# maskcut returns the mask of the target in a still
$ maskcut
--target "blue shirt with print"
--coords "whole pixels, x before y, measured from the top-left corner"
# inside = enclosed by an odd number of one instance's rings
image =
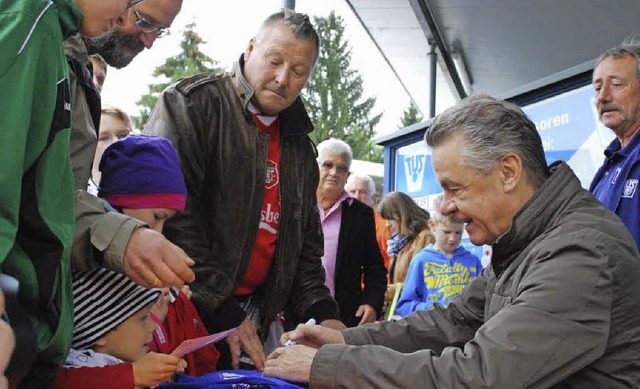
[[[621,149],[621,143],[616,137],[604,151],[605,157],[604,162],[594,177],[589,190],[609,209],[617,214],[630,231],[638,247],[640,247],[640,210],[638,198],[638,185],[640,178],[640,169],[638,165],[640,158],[640,137],[637,133],[626,146]]]
[[[436,250],[431,243],[415,256],[411,261],[400,299],[397,304],[396,311],[400,316],[405,316],[417,310],[426,310],[435,303],[446,305],[451,297],[456,295],[474,278],[482,272],[482,265],[480,259],[460,245],[449,260],[442,251]]]

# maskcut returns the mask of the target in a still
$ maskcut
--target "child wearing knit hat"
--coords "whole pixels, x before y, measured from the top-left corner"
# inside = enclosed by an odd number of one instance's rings
[[[108,204],[126,214],[149,224],[150,228],[160,232],[165,221],[173,216],[178,211],[183,211],[186,203],[187,191],[177,152],[169,140],[161,137],[142,135],[130,135],[125,138],[115,142],[106,149],[100,162],[99,168],[102,174],[98,192],[98,196],[104,199]]]
[[[150,311],[161,295],[161,289],[147,289],[136,284],[124,275],[102,268],[86,272],[73,271],[74,325],[72,347],[64,367],[52,382],[51,388],[66,388],[85,387],[89,383],[102,389],[111,388],[128,388],[154,386],[166,381],[176,372],[184,372],[187,362],[177,356],[148,352],[157,325],[150,317]],[[163,223],[177,212],[184,210],[187,194],[177,152],[166,138],[141,135],[131,135],[110,145],[105,151],[100,163],[102,176],[98,193],[110,208],[134,217],[148,224],[150,228],[162,233]]]
[[[87,272],[74,270],[72,274],[73,283],[74,327],[71,348],[65,364],[52,383],[50,388],[85,388],[89,382],[95,387],[104,388],[128,388],[154,386],[166,381],[176,372],[182,372],[187,363],[176,356],[148,352],[148,345],[152,339],[152,334],[156,326],[149,316],[149,312],[158,299],[161,293],[159,289],[148,289],[136,284],[124,275],[105,268],[99,268]]]

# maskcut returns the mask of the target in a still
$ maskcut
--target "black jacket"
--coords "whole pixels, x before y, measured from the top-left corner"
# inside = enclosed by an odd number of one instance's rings
[[[354,315],[360,305],[367,304],[373,307],[379,316],[381,312],[387,284],[386,276],[387,272],[376,238],[375,229],[375,223],[372,209],[354,198],[350,206],[348,201],[342,201],[342,216],[336,256],[335,279],[335,296],[340,312],[340,318],[344,324],[350,327],[357,326],[360,320]],[[361,282],[364,278],[364,291]]]
[[[236,64],[233,71],[222,75],[201,74],[178,81],[163,92],[145,129],[146,133],[165,137],[171,140],[179,153],[188,191],[186,210],[179,213],[165,224],[165,235],[185,250],[196,263],[193,269],[197,278],[192,286],[194,303],[210,332],[239,324],[246,317],[234,297],[234,291],[242,280],[250,262],[258,230],[264,194],[269,136],[258,130],[246,107],[254,93],[240,71],[241,64]],[[324,273],[321,262],[323,243],[315,192],[319,176],[315,149],[307,134],[314,128],[299,97],[292,105],[280,114],[280,184],[281,212],[277,248],[268,278],[258,294],[262,299],[262,335],[266,334],[270,323],[286,304],[290,305],[296,314],[304,320],[313,317],[319,321],[337,317],[337,307],[324,284]]]

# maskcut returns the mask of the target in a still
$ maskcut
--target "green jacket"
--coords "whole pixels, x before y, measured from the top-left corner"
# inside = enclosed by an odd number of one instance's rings
[[[84,17],[70,0],[0,0],[0,99],[0,200],[0,272],[14,276],[20,283],[20,305],[32,318],[38,335],[38,351],[32,370],[23,382],[23,387],[41,387],[50,380],[66,358],[72,335],[72,302],[69,257],[73,233],[74,213],[73,181],[69,158],[69,129],[71,122],[67,63],[64,55],[63,40],[76,32]]]

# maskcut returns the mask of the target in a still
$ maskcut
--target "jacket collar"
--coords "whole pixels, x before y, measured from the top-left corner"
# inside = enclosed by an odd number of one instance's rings
[[[302,134],[309,134],[314,128],[300,96],[298,96],[291,105],[279,114],[281,126],[281,131],[283,135],[295,133]],[[233,64],[233,68],[229,75],[231,78],[235,93],[238,99],[242,101],[243,108],[249,116],[248,104],[254,96],[255,92],[244,77],[243,73],[244,61],[244,57],[242,54],[237,62]]]
[[[72,58],[76,60],[85,66],[88,66],[91,61],[84,40],[80,34],[77,34],[66,39],[64,43],[64,47],[65,55]]]
[[[574,197],[582,188],[579,181],[569,166],[561,160],[548,167],[551,175],[513,218],[511,228],[493,245],[492,265],[496,274],[500,275],[523,250],[553,224],[567,201]]]
[[[604,153],[607,158],[611,158],[613,156],[617,153],[625,157],[627,157],[631,155],[638,150],[640,143],[640,131],[633,136],[633,137],[629,143],[623,148],[621,148],[621,143],[617,137],[611,142],[605,150]]]

